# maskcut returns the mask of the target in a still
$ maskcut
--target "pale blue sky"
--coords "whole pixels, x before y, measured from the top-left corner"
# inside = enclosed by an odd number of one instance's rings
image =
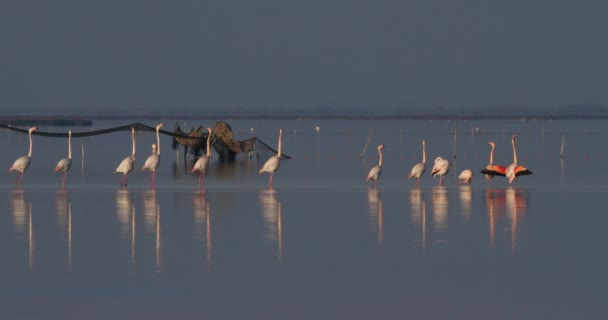
[[[170,107],[187,108],[317,108],[321,106],[354,107],[444,107],[521,105],[546,107],[590,102],[608,106],[607,73],[608,42],[606,38],[608,1],[529,0],[525,1],[452,0],[306,1],[265,0],[191,1],[132,0],[39,0],[35,1],[5,1],[0,4],[0,87],[0,108],[7,110],[48,110],[107,107],[165,110]]]

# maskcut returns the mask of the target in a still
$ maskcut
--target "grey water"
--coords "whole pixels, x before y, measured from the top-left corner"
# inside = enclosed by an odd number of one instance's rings
[[[137,168],[130,174],[128,188],[119,187],[120,175],[112,173],[121,160],[131,154],[130,132],[120,132],[73,140],[73,164],[63,191],[60,175],[52,171],[58,160],[67,156],[67,139],[34,136],[32,162],[25,175],[23,189],[14,186],[13,173],[0,180],[0,207],[6,212],[0,216],[0,318],[5,319],[137,319],[201,319],[416,319],[546,319],[599,318],[605,314],[603,303],[607,282],[608,252],[605,248],[607,178],[605,153],[608,134],[607,120],[501,121],[281,120],[237,120],[229,121],[238,140],[255,136],[275,148],[279,128],[284,128],[283,151],[293,159],[283,160],[270,189],[267,174],[259,175],[258,171],[270,154],[260,149],[251,159],[240,155],[235,163],[219,163],[215,153],[206,172],[204,191],[198,189],[198,176],[190,172],[193,160],[183,161],[183,150],[171,150],[171,137],[161,135],[161,160],[154,190],[148,186],[148,172],[139,172],[156,139],[151,132],[137,134]],[[488,163],[490,139],[497,144],[493,162],[507,166],[514,160],[510,143],[512,134],[518,134],[518,161],[534,172],[511,185],[501,176],[488,182],[479,171]],[[9,131],[1,131],[0,167],[7,169],[17,157],[28,153],[28,136]],[[427,168],[418,188],[407,177],[412,166],[421,160],[421,139],[427,140]],[[430,177],[433,160],[439,155],[453,162],[443,186],[438,186],[439,179]],[[377,144],[384,144],[383,172],[377,187],[365,182],[368,170],[378,162]],[[214,121],[193,121],[186,119],[162,119],[169,130],[176,123],[191,127],[200,125],[213,127]],[[78,132],[124,125],[132,121],[95,121],[93,127],[72,128]],[[471,168],[475,174],[471,185],[457,185],[458,172]],[[365,156],[360,157],[371,129],[375,130]],[[66,127],[39,127],[39,131],[62,132]]]

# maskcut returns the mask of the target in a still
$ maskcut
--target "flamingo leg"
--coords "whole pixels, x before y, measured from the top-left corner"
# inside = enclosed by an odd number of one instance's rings
[[[419,178],[416,178],[416,180],[415,187],[419,187]]]
[[[273,172],[270,174],[269,183],[270,188],[272,188],[273,176],[274,173]]]
[[[439,185],[442,186],[444,185],[444,177],[443,175],[441,176],[440,177]]]
[[[20,180],[21,188],[23,188],[24,182],[24,172],[21,172],[21,176]]]
[[[201,172],[202,182],[202,188],[204,189],[205,176],[205,172],[203,172],[205,171]]]

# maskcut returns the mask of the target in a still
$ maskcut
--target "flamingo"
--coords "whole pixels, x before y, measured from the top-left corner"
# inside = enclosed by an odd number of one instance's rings
[[[382,158],[383,160],[382,149],[386,146],[383,144],[381,144],[377,147],[379,155],[379,160],[378,165],[375,166],[371,168],[366,179],[366,181],[373,180],[374,182],[374,187],[377,187],[377,182],[379,179],[381,175],[382,169]]]
[[[458,177],[458,180],[459,178],[461,184],[468,184],[472,181],[473,175],[473,174],[472,170],[468,169],[466,169],[462,171]]]
[[[64,158],[60,160],[59,161],[56,166],[54,170],[56,172],[60,172],[62,175],[62,188],[66,188],[65,187],[67,172],[70,170],[72,162],[72,154],[71,141],[72,131],[70,128],[68,131],[68,158]]]
[[[412,169],[407,179],[416,178],[416,182],[415,186],[418,187],[419,185],[419,181],[420,177],[424,174],[425,170],[426,162],[425,141],[426,140],[422,140],[422,162],[416,164]]]
[[[516,144],[517,136],[513,134],[511,142],[512,142],[514,162],[506,168],[506,176],[508,181],[510,185],[517,177],[524,175],[530,175],[534,173],[525,167],[518,164],[516,150]]]
[[[29,141],[29,151],[27,156],[22,156],[16,159],[12,166],[8,170],[9,173],[15,171],[19,173],[20,178],[21,186],[23,186],[23,177],[25,172],[29,166],[31,160],[32,152],[32,133],[37,130],[37,127],[32,127],[28,129]],[[17,181],[18,175],[15,178],[15,185],[17,185]]]
[[[203,155],[197,160],[192,169],[192,172],[199,171],[199,189],[204,188],[204,179],[206,168],[207,165],[211,157],[210,140],[212,132],[212,128],[207,128],[208,136],[206,142],[207,144],[206,155]]]
[[[147,168],[151,173],[150,186],[153,187],[155,186],[155,173],[160,161],[160,139],[159,132],[160,128],[164,126],[164,123],[160,123],[155,126],[157,142],[157,148],[155,152],[153,149],[153,152],[146,160],[141,170],[143,172]]]
[[[493,163],[493,155],[495,147],[495,143],[493,141],[489,141],[488,143],[491,147],[489,163],[480,173],[484,173],[486,180],[491,180],[495,175],[500,176],[506,176],[506,168],[505,166],[495,165]]]
[[[444,182],[444,178],[447,173],[449,172],[450,168],[450,164],[448,160],[441,157],[437,157],[434,162],[434,165],[431,174],[433,178],[436,175],[440,175],[440,180],[438,185],[443,186]]]
[[[277,155],[272,156],[267,160],[263,166],[259,171],[259,174],[266,172],[270,173],[269,183],[269,187],[272,188],[273,177],[274,173],[279,169],[280,164],[280,160],[282,153],[282,136],[283,130],[282,127],[279,131],[278,142],[278,151]]]
[[[136,145],[135,128],[131,128],[132,140],[132,154],[122,160],[118,167],[115,169],[114,173],[122,173],[123,175],[120,182],[121,187],[127,187],[127,183],[128,175],[132,170],[135,166],[136,158]]]

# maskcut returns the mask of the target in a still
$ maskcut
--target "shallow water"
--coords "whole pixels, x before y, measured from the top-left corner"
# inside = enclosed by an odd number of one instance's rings
[[[608,220],[603,199],[608,189],[604,167],[607,132],[605,121],[436,121],[238,120],[230,123],[239,139],[255,136],[275,147],[279,127],[285,128],[283,151],[294,159],[282,161],[272,189],[268,189],[268,176],[257,172],[269,154],[262,151],[249,161],[245,156],[233,164],[209,163],[204,192],[197,188],[197,176],[188,173],[192,162],[184,163],[170,147],[170,137],[161,136],[162,158],[154,191],[148,187],[148,175],[139,171],[155,140],[153,133],[138,133],[137,170],[130,175],[128,189],[119,188],[120,176],[111,172],[132,149],[128,131],[74,140],[74,158],[65,192],[61,190],[59,175],[52,172],[55,163],[67,153],[66,139],[34,137],[34,153],[21,190],[15,190],[12,175],[7,175],[0,186],[0,207],[7,208],[0,221],[1,288],[0,317],[13,319],[66,318],[70,319],[147,318],[151,319],[180,318],[328,319],[413,318],[534,319],[597,318],[604,313],[601,303],[608,278],[603,271],[608,263],[603,237]],[[518,159],[535,174],[522,177],[513,188],[500,176],[488,183],[479,172],[488,163],[488,140],[496,141],[495,163],[507,165],[512,162],[510,136],[518,134]],[[18,156],[27,154],[27,136],[0,131],[4,151],[0,156],[7,169]],[[433,159],[439,155],[451,159],[454,165],[441,188],[430,175]],[[363,180],[378,158],[375,146],[385,143],[383,173],[377,189]],[[421,159],[421,139],[426,139],[428,164],[418,189],[407,176],[411,167]],[[471,186],[456,185],[457,174],[468,167],[476,173]],[[131,122],[95,121],[94,130]],[[375,131],[364,159],[359,158],[371,128]],[[566,142],[564,158],[559,158],[562,139]],[[169,128],[177,121],[163,120]],[[38,130],[66,130],[42,127]]]

